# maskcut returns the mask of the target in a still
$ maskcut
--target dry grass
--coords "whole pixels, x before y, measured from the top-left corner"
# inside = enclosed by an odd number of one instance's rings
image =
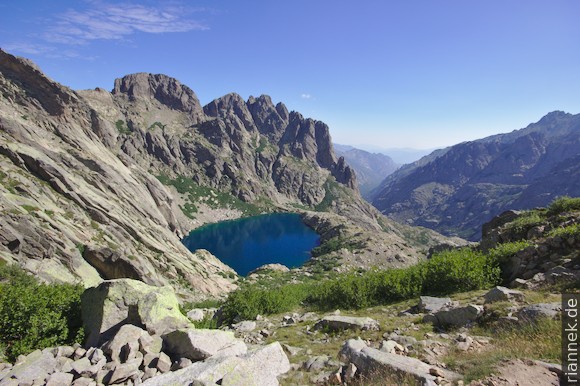
[[[512,327],[477,327],[469,332],[473,335],[493,336],[492,345],[486,349],[481,351],[466,352],[453,349],[443,360],[452,369],[460,373],[464,374],[466,381],[482,378],[491,374],[496,366],[504,359],[536,359],[559,364],[561,356],[561,322],[557,320],[541,319],[536,322]]]

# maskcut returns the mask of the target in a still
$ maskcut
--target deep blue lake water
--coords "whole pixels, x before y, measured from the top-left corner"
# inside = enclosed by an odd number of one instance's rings
[[[319,235],[313,230],[304,224],[298,214],[282,213],[274,213],[235,220],[209,224],[194,230],[182,241],[189,250],[206,249],[232,268],[239,274],[244,276],[254,269],[265,264],[279,263],[291,268],[300,266],[309,259],[311,249],[319,245]]]

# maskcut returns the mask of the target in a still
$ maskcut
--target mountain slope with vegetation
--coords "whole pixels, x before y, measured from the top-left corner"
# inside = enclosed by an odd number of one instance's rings
[[[448,235],[458,236],[471,240],[479,240],[481,233],[480,225],[507,209],[530,209],[536,206],[545,206],[555,198],[563,195],[580,196],[580,116],[557,111],[548,114],[539,121],[523,129],[470,142],[463,143],[435,152],[411,165],[407,165],[387,178],[375,192],[372,202],[381,212],[398,221],[427,227]]]
[[[94,285],[104,279],[133,278],[154,285],[172,284],[183,295],[198,297],[223,294],[235,288],[236,274],[206,251],[189,252],[179,239],[203,223],[273,211],[292,211],[302,213],[309,225],[318,230],[326,247],[320,259],[329,254],[333,264],[324,264],[325,268],[347,265],[364,267],[413,264],[431,246],[447,239],[431,231],[399,225],[387,219],[361,198],[357,190],[355,174],[345,161],[334,154],[328,127],[323,122],[307,119],[265,96],[243,100],[238,94],[229,94],[203,106],[190,88],[167,76],[142,73],[129,75],[116,80],[112,93],[101,89],[74,91],[49,79],[31,62],[0,51],[0,190],[0,260],[18,264],[44,281]]]

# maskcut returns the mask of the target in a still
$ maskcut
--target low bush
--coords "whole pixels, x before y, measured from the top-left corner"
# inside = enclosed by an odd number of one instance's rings
[[[566,212],[575,211],[580,210],[580,197],[572,198],[567,196],[563,196],[554,200],[548,207],[548,215],[551,216],[557,215]]]
[[[36,349],[77,342],[81,343],[84,337],[80,309],[80,296],[83,291],[83,287],[66,284],[40,284],[33,278],[14,266],[7,265],[0,267],[0,345],[4,346],[4,352],[7,359],[13,361],[21,354],[26,354]]]

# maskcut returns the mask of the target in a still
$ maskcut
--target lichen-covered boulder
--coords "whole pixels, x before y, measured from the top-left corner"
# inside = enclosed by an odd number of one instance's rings
[[[195,329],[183,329],[174,331],[162,336],[164,343],[164,350],[176,357],[183,357],[195,361],[203,360],[213,356],[234,356],[246,353],[247,347],[242,340],[235,338],[234,334],[230,331]]]
[[[167,332],[192,326],[188,319],[180,312],[177,298],[173,290],[170,286],[159,287],[151,286],[139,281],[130,279],[116,279],[103,282],[97,286],[87,289],[81,297],[81,305],[83,322],[87,333],[86,347],[98,346],[112,338],[123,325],[130,324],[144,328],[152,335],[161,335]]]

